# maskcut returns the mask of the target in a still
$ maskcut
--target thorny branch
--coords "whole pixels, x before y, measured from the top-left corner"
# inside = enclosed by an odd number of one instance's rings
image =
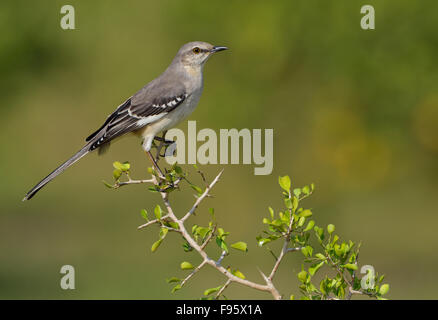
[[[186,240],[185,248],[196,251],[202,259],[201,263],[197,266],[183,279],[178,279],[180,289],[198,272],[207,265],[215,269],[226,277],[226,281],[222,286],[215,288],[215,298],[219,299],[230,284],[234,282],[253,289],[269,293],[278,301],[283,298],[273,282],[280,265],[287,253],[302,251],[307,257],[302,241],[298,241],[301,246],[289,247],[290,243],[297,243],[292,239],[292,232],[303,235],[299,229],[303,223],[299,224],[303,218],[296,214],[296,208],[299,202],[313,193],[308,191],[300,198],[301,189],[294,189],[295,197],[291,192],[289,179],[289,187],[284,187],[280,181],[280,184],[284,190],[285,200],[288,210],[288,220],[284,224],[276,239],[283,238],[283,245],[278,256],[268,247],[269,252],[275,257],[275,263],[267,277],[260,269],[259,271],[265,283],[259,283],[250,281],[229,268],[221,264],[228,254],[228,249],[219,245],[222,249],[220,257],[216,260],[210,257],[205,250],[215,235],[218,242],[225,233],[222,228],[218,228],[213,215],[213,220],[210,224],[207,232],[203,234],[202,240],[198,240],[197,225],[192,233],[188,232],[185,223],[195,212],[199,206],[206,198],[211,197],[211,191],[223,175],[221,170],[210,184],[203,173],[197,167],[196,169],[205,185],[205,191],[189,182],[179,167],[172,168],[170,172],[166,170],[164,175],[157,163],[159,155],[156,159],[149,153],[154,169],[150,168],[151,179],[139,180],[133,180],[129,175],[129,163],[119,164],[114,164],[115,168],[121,171],[115,175],[116,181],[114,185],[105,184],[109,187],[115,189],[127,185],[149,183],[153,185],[150,189],[159,193],[163,201],[166,213],[162,216],[160,206],[160,214],[155,213],[156,219],[148,220],[146,212],[147,223],[140,225],[137,229],[142,229],[155,224],[159,225],[162,229],[160,233],[160,243],[168,231],[179,233]],[[169,199],[170,191],[179,188],[179,183],[185,179],[198,193],[196,200],[189,210],[179,218],[173,209]],[[335,269],[346,285],[346,299],[349,300],[355,293],[380,298],[384,293],[369,292],[358,290],[354,290],[355,276],[354,270],[350,281],[331,256],[325,249],[325,259],[331,267]],[[127,175],[128,181],[120,181],[121,172]],[[325,298],[331,300],[340,298],[327,295]],[[284,215],[281,211],[279,218],[283,219]],[[293,201],[297,202],[293,207]],[[270,208],[272,218],[273,213]]]
[[[223,169],[213,180],[210,184],[207,183],[204,175],[201,176],[206,185],[204,192],[198,197],[193,205],[182,218],[178,218],[173,209],[170,203],[169,197],[169,193],[164,192],[160,192],[161,198],[168,213],[161,218],[152,220],[138,227],[138,229],[142,229],[154,224],[158,224],[165,228],[163,221],[170,221],[178,224],[178,229],[166,227],[171,231],[178,231],[187,242],[202,258],[202,262],[180,283],[181,287],[206,265],[210,265],[225,276],[227,280],[215,297],[219,298],[227,287],[233,282],[261,291],[270,293],[275,299],[280,300],[282,296],[273,283],[272,280],[277,271],[282,260],[285,254],[289,252],[297,251],[301,248],[288,248],[288,244],[290,240],[290,236],[292,229],[293,220],[292,218],[288,231],[284,234],[285,241],[281,252],[268,277],[259,270],[265,282],[264,284],[258,283],[237,277],[229,270],[221,265],[228,252],[223,251],[217,261],[208,256],[205,250],[206,247],[216,232],[216,225],[201,245],[193,238],[186,228],[185,223],[190,216],[193,215],[198,207],[205,198],[209,197],[212,189],[219,180],[223,172]],[[159,190],[160,184],[159,178],[152,174],[152,178],[148,180],[130,180],[126,182],[120,182],[118,186],[137,183],[150,182]]]

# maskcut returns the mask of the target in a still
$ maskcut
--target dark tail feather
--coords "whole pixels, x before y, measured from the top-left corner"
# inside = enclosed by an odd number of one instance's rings
[[[41,181],[28,192],[23,199],[23,201],[28,200],[29,200],[41,189],[48,183],[61,173],[66,169],[72,165],[84,156],[89,152],[90,145],[88,144],[85,146],[73,156],[57,168],[45,178]]]

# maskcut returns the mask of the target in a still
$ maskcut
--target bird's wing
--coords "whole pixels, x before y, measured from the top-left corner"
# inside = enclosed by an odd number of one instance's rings
[[[123,103],[109,116],[101,127],[95,132],[89,136],[86,140],[91,142],[90,151],[99,147],[117,137],[129,132],[137,130],[160,119],[167,114],[182,104],[187,97],[187,95],[183,87],[173,87],[166,90],[166,86],[156,86],[152,83],[145,87]]]

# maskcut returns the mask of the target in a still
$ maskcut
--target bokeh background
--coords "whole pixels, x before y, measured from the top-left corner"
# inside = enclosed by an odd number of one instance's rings
[[[142,186],[132,186],[115,191],[105,188],[101,180],[112,180],[112,161],[131,161],[133,177],[142,178],[149,163],[134,136],[120,140],[103,156],[89,155],[51,183],[31,201],[24,203],[20,200],[32,186],[81,147],[83,142],[121,102],[163,71],[183,42],[202,40],[232,48],[210,59],[205,69],[205,89],[199,106],[189,119],[197,121],[198,128],[274,128],[274,170],[270,176],[254,176],[252,165],[215,165],[202,167],[210,180],[223,167],[225,172],[214,193],[215,197],[205,202],[193,222],[204,223],[208,207],[214,207],[219,221],[226,230],[231,232],[230,241],[244,240],[250,245],[248,254],[236,252],[225,263],[238,267],[250,279],[262,282],[257,267],[268,272],[274,261],[264,248],[257,248],[255,237],[261,232],[268,205],[280,210],[283,206],[277,177],[288,173],[296,187],[315,182],[316,194],[306,201],[319,225],[334,223],[341,237],[363,242],[360,264],[370,264],[386,276],[390,288],[389,299],[438,299],[438,265],[438,181],[438,39],[437,34],[438,2],[399,0],[373,1],[219,1],[22,1],[2,0],[0,6],[1,179],[0,193],[0,299],[45,299],[172,299],[201,297],[204,289],[220,285],[225,280],[213,270],[205,269],[184,289],[172,295],[165,278],[185,274],[178,268],[181,261],[200,262],[196,253],[184,254],[179,236],[171,234],[156,253],[150,253],[150,246],[158,237],[158,227],[138,232],[135,228],[143,222],[139,211],[144,208],[151,211],[160,198]],[[292,254],[284,261],[277,279],[281,293],[299,295],[296,274],[300,269],[301,257]],[[62,291],[59,285],[61,265],[70,264],[76,268],[76,291]],[[376,31],[365,31],[360,28],[360,7],[372,3],[376,11]],[[62,30],[60,8],[66,4],[74,5],[76,12],[76,30]],[[269,295],[234,285],[227,291],[228,298],[269,299]],[[188,190],[172,194],[176,212],[183,215],[193,202],[192,192]],[[186,130],[186,122],[178,127]]]

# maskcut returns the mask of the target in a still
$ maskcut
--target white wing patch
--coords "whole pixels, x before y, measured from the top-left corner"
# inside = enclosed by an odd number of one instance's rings
[[[160,119],[164,116],[167,115],[167,112],[164,112],[159,114],[145,117],[136,117],[139,119],[136,123],[137,126],[141,127],[145,125],[149,124],[156,121]]]

